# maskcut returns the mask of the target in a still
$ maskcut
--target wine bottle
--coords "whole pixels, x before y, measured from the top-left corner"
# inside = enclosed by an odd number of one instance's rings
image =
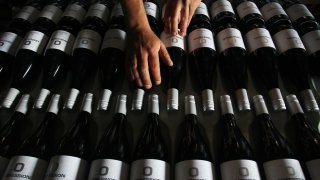
[[[92,84],[87,87],[91,87],[95,77],[97,69],[98,63],[98,54],[102,40],[103,33],[106,31],[107,25],[107,21],[109,16],[109,12],[113,5],[112,1],[108,0],[98,0],[95,4],[91,5],[86,16],[82,29],[78,34],[73,47],[72,58],[72,65],[71,71],[72,75],[71,84],[71,88],[67,99],[64,105],[64,109],[73,109],[73,108],[81,89],[85,87],[86,82]]]
[[[211,180],[215,179],[215,171],[210,152],[209,146],[205,141],[198,124],[196,106],[195,100],[194,96],[190,95],[185,97],[185,119],[183,123],[181,137],[178,141],[176,150],[175,171],[175,180],[192,179],[202,179]]]
[[[290,22],[289,18],[285,11],[282,7],[278,0],[256,0],[256,3],[259,8],[268,29],[269,28],[274,27],[279,25],[280,24],[289,24]]]
[[[163,138],[160,128],[159,111],[159,106],[158,95],[152,94],[148,98],[148,116],[146,124],[138,141],[133,157],[133,161],[131,164],[130,180],[144,179],[147,178],[163,180],[170,180],[170,174],[169,159],[168,150]]]
[[[126,106],[127,96],[125,95],[119,95],[117,101],[115,114],[113,120],[100,141],[100,142],[94,156],[91,166],[88,180],[103,179],[109,179],[107,178],[122,180],[127,180],[129,173],[130,150],[128,138],[126,132],[126,116],[127,110]]]
[[[268,112],[266,105],[262,96],[261,95],[257,95],[253,97],[254,106],[256,114],[256,120],[259,123],[260,127],[259,131],[261,140],[259,146],[257,146],[261,148],[261,159],[266,178],[266,180],[281,179],[299,179],[304,180],[306,179],[303,172],[302,168],[300,164],[288,143],[276,128],[272,122],[271,117]]]
[[[87,93],[84,97],[80,114],[71,128],[62,138],[58,144],[58,146],[54,156],[50,160],[46,174],[44,180],[50,180],[73,179],[82,180],[86,179],[88,165],[87,162],[89,159],[90,138],[89,135],[89,124],[92,120],[91,111],[92,113],[92,108],[93,94]]]
[[[253,1],[254,0],[233,0],[232,3],[234,9],[236,9],[237,14],[242,25],[243,26],[251,25],[254,24],[259,23],[264,23],[262,15],[257,6]]]
[[[44,119],[34,133],[25,140],[18,149],[14,156],[11,158],[2,180],[13,180],[26,179],[40,180],[44,177],[53,149],[53,137],[54,133],[52,128],[57,119],[57,115],[59,110],[59,105],[60,95],[54,94],[52,98]]]
[[[304,113],[296,96],[294,95],[289,95],[286,97],[291,116],[291,119],[294,120],[298,135],[297,138],[297,143],[299,146],[300,150],[300,154],[302,155],[304,163],[306,164],[309,176],[310,176],[311,180],[316,180],[319,176],[320,178],[320,173],[318,167],[320,167],[320,135],[318,131],[313,127],[311,126],[306,117]]]
[[[0,146],[0,176],[1,178],[3,174],[8,165],[10,159],[14,154],[18,147],[21,142],[20,140],[21,136],[21,131],[23,128],[23,124],[27,119],[27,114],[29,107],[28,107],[30,96],[31,95],[26,94],[21,97],[21,98],[18,104],[14,113],[13,114],[0,130],[0,139],[1,137]]]
[[[158,36],[159,36],[160,32],[159,20],[160,12],[159,4],[158,0],[144,0],[144,6],[147,16],[149,24],[154,33]]]
[[[227,84],[235,93],[237,101],[238,109],[241,111],[246,110],[250,110],[250,105],[248,97],[246,88],[247,84],[246,85],[247,73],[247,54],[241,33],[237,28],[235,24],[228,23],[217,27],[216,32],[216,36],[218,47],[220,59],[219,65],[221,74],[228,84]]]
[[[258,165],[256,161],[252,150],[248,142],[243,135],[237,125],[233,110],[232,103],[229,95],[225,95],[220,97],[221,109],[222,115],[221,120],[223,123],[223,140],[221,148],[220,165],[221,176],[222,180],[237,179],[253,179],[257,180],[261,179],[260,176]]]
[[[272,103],[272,106],[275,111],[285,110],[286,108],[278,83],[278,69],[277,65],[278,59],[278,54],[270,34],[263,24],[255,24],[247,27],[243,32],[246,46],[249,52],[249,67],[252,74],[260,80],[267,90]]]
[[[214,43],[214,36],[211,30],[212,28],[209,17],[207,7],[205,3],[201,2],[197,9],[196,8],[195,14],[192,18],[189,26],[187,30],[188,32],[189,58],[189,64],[191,76],[195,83],[198,88],[197,91],[200,91],[202,98],[202,107],[204,111],[214,111],[213,86],[213,78],[215,74],[216,67],[217,61],[216,51]]]
[[[216,26],[220,26],[216,23],[219,23],[224,24],[229,22],[236,23],[237,21],[235,13],[229,0],[215,0],[211,5],[210,10],[211,20],[213,21],[213,25]]]
[[[31,31],[28,32],[24,39],[21,43],[20,47],[17,51],[16,58],[15,70],[13,80],[11,87],[8,92],[2,103],[2,107],[6,108],[10,108],[13,103],[20,92],[29,93],[33,89],[42,69],[41,66],[42,55],[49,38],[55,29],[57,24],[61,17],[63,11],[67,5],[67,0],[52,0],[49,4],[45,6],[35,23]]]
[[[121,83],[121,77],[125,72],[124,68],[125,64],[125,52],[126,32],[123,12],[120,3],[113,8],[111,17],[111,21],[108,29],[104,36],[104,39],[100,51],[100,71],[102,79],[102,86],[103,90],[98,103],[98,110],[107,110],[112,92],[114,91],[116,83],[120,81]],[[117,6],[120,6],[120,11],[119,9]]]
[[[73,0],[66,9],[58,25],[58,29],[52,35],[46,48],[44,55],[44,76],[41,90],[37,99],[34,105],[34,108],[41,109],[45,103],[47,98],[51,92],[58,93],[58,89],[61,89],[61,85],[67,74],[69,68],[70,56],[75,39],[75,37],[79,31],[85,15],[88,5],[87,0]]]
[[[283,79],[292,84],[295,89],[299,92],[301,97],[302,97],[305,108],[309,111],[315,111],[319,110],[317,103],[308,83],[308,69],[307,60],[308,62],[306,51],[304,46],[296,30],[293,29],[291,25],[279,25],[279,26],[269,29],[279,54],[280,54],[278,64],[280,73]]]

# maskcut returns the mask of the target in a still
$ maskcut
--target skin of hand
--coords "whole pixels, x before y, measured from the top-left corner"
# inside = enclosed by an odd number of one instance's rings
[[[127,66],[127,70],[131,80],[136,82],[137,86],[142,87],[149,90],[152,86],[152,82],[150,77],[152,76],[155,83],[157,85],[161,83],[161,82],[159,55],[164,64],[170,66],[174,65],[173,64],[164,44],[161,41],[151,29],[147,19],[147,16],[144,9],[144,5],[142,0],[122,0],[121,2],[124,12],[126,24],[128,29],[127,54],[126,62]]]
[[[165,32],[173,35],[177,35],[178,33],[182,36],[185,36],[187,28],[196,9],[199,5],[201,1],[202,0],[168,0],[167,3],[164,16],[165,28]],[[180,32],[178,32],[178,27],[180,23]]]

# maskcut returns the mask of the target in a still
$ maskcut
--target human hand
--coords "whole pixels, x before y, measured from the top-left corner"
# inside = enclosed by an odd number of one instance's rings
[[[164,16],[165,29],[166,33],[169,33],[173,35],[177,35],[178,33],[182,36],[186,36],[186,30],[196,9],[199,5],[201,1],[202,0],[168,0],[167,3]],[[178,32],[178,28],[180,22],[180,32]]]
[[[128,44],[130,45],[127,49],[127,69],[131,80],[136,82],[137,86],[147,88],[145,89],[150,89],[152,86],[150,75],[150,70],[154,81],[156,85],[161,83],[159,56],[166,65],[170,66],[174,65],[167,51],[165,45],[161,41],[154,33],[150,28],[141,28],[135,29],[128,32]]]

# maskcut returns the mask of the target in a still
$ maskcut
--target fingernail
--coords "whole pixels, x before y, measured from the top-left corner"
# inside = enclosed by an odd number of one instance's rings
[[[149,89],[153,86],[151,85],[145,85],[146,90],[147,89]]]
[[[173,62],[170,62],[169,66],[173,66],[174,65]]]
[[[160,79],[159,81],[155,81],[156,86],[157,85],[160,85],[161,83]]]

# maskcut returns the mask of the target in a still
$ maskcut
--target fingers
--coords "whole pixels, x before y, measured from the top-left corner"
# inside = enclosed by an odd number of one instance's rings
[[[153,52],[153,53],[150,54],[149,59],[150,70],[153,77],[153,80],[157,86],[158,85],[161,83],[160,66],[159,63],[159,58],[158,53]]]
[[[173,14],[170,19],[171,23],[170,32],[171,34],[176,35],[178,34],[178,28],[180,16],[181,6],[178,4],[177,4],[174,9],[173,12]]]
[[[169,66],[173,66],[173,63],[169,54],[164,44],[161,42],[160,44],[160,48],[159,52],[160,58],[161,58],[163,63]]]
[[[185,6],[181,12],[181,16],[180,29],[180,33],[178,33],[182,36],[185,36],[186,34],[186,30],[188,26],[189,22],[189,15],[190,11],[189,6]]]
[[[143,85],[146,89],[150,89],[152,86],[150,78],[149,68],[148,61],[148,54],[150,53],[142,50],[142,52],[140,54],[140,65],[139,69],[140,77],[142,81]]]
[[[136,57],[137,56],[133,57],[131,68],[131,73],[133,74],[134,78],[134,79],[136,82],[137,86],[141,87],[143,86],[142,81],[140,77],[140,75],[138,69],[138,61]]]

